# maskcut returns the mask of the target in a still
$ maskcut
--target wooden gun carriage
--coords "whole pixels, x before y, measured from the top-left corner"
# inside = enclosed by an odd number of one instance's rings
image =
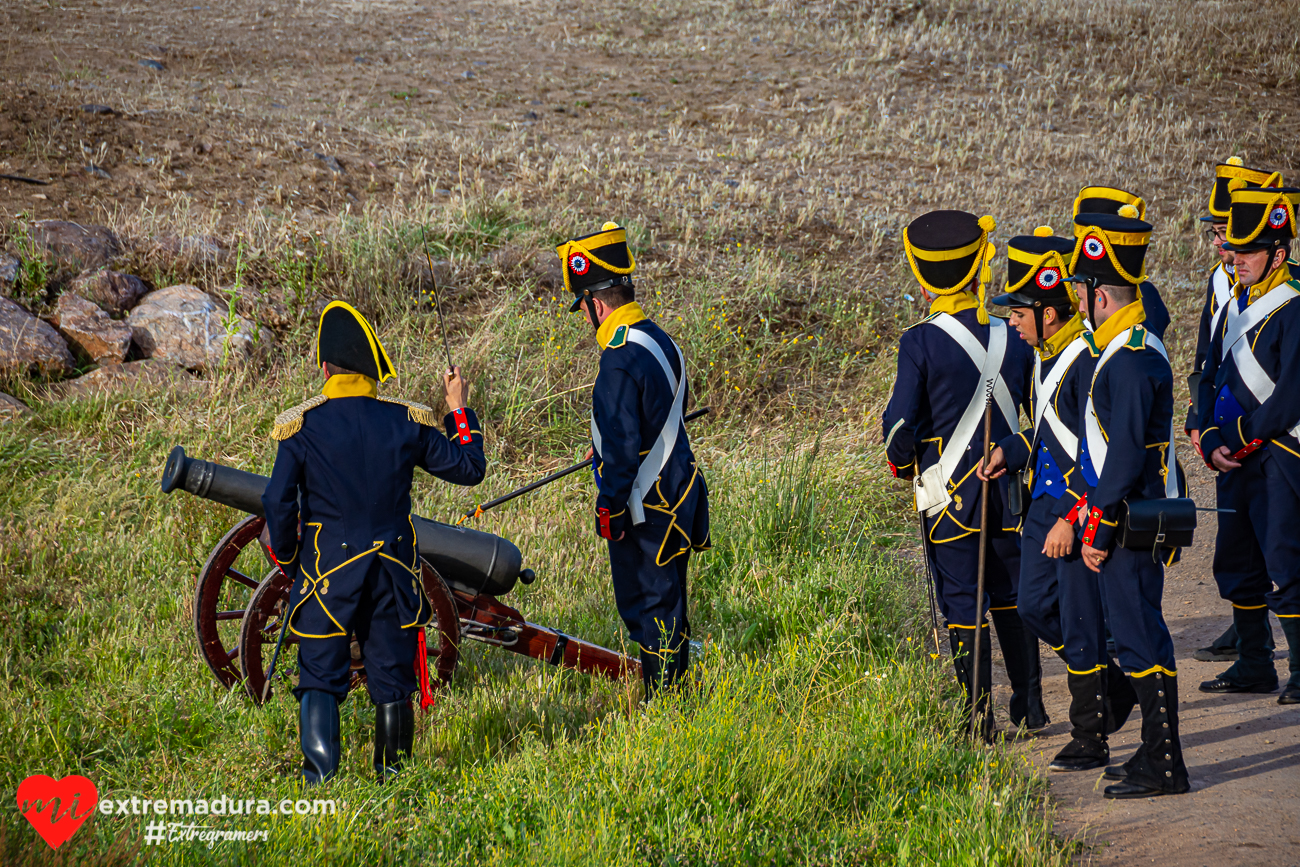
[[[169,455],[160,483],[164,493],[180,490],[249,513],[217,542],[198,576],[194,595],[193,622],[200,653],[217,680],[228,689],[240,684],[257,704],[266,696],[267,667],[286,613],[290,584],[260,540],[265,523],[261,501],[268,477],[189,457],[179,445]],[[495,645],[554,665],[612,678],[640,677],[639,661],[552,629],[527,622],[517,610],[499,601],[520,582],[532,583],[534,572],[522,568],[522,555],[517,547],[500,536],[412,516],[418,539],[424,588],[436,617],[426,629],[430,685],[435,688],[449,682],[458,660],[460,642],[464,639]],[[364,661],[353,644],[353,688],[364,680]],[[277,681],[288,677],[291,666],[280,664],[274,676]],[[299,640],[289,630],[285,645]]]

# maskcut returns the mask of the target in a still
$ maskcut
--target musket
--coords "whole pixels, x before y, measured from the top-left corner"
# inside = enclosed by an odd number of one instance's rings
[[[494,499],[479,505],[467,512],[455,522],[458,526],[471,519],[479,517],[488,510],[496,507],[591,465],[594,460],[594,456],[559,471],[555,472]],[[688,414],[683,418],[683,422],[689,422],[711,412],[711,407],[702,407]]]
[[[430,274],[430,278],[433,290],[435,305],[439,320],[441,333],[444,345],[448,373],[454,371],[443,313],[440,302],[440,296],[426,237],[424,226],[421,225],[422,246],[426,257],[426,261]]]
[[[987,530],[989,510],[989,483],[986,477],[981,483],[981,519],[979,535],[980,541],[978,560],[976,597],[976,615],[974,625],[974,648],[972,654],[971,690],[972,710],[969,733],[974,737],[976,725],[984,715],[979,711],[980,697],[980,685],[979,681],[984,613],[984,595],[987,553],[989,540]],[[988,466],[991,449],[992,395],[994,380],[990,379],[987,384],[984,423],[983,463]]]

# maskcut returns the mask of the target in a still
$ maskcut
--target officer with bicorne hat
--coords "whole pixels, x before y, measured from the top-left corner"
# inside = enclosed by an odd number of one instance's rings
[[[1205,302],[1201,315],[1193,369],[1187,380],[1191,399],[1185,429],[1199,455],[1200,451],[1199,415],[1197,402],[1202,370],[1210,341],[1211,323],[1233,294],[1235,253],[1226,247],[1226,233],[1231,204],[1230,182],[1237,179],[1258,187],[1281,187],[1281,174],[1245,167],[1241,158],[1233,156],[1216,167],[1215,178],[1207,203],[1207,213],[1198,219],[1207,225],[1205,233],[1219,260],[1208,276]],[[1235,661],[1238,657],[1236,627],[1231,625],[1207,647],[1196,650],[1192,656],[1201,661]],[[1267,646],[1270,654],[1275,647],[1270,626]]]
[[[358,311],[342,301],[333,301],[321,312],[314,361],[326,378],[322,393],[277,416],[271,436],[279,442],[273,472],[262,498],[271,552],[292,585],[288,602],[288,628],[298,639],[300,734],[305,781],[319,784],[336,774],[340,760],[339,705],[348,694],[351,671],[351,638],[356,638],[365,665],[367,690],[375,707],[374,766],[380,782],[397,771],[414,746],[414,713],[409,697],[418,688],[420,636],[435,614],[424,591],[415,530],[411,517],[412,474],[416,466],[440,479],[459,485],[477,485],[485,475],[483,437],[474,411],[466,406],[469,388],[458,367],[444,374],[444,391],[449,408],[440,431],[434,411],[427,406],[378,394],[378,385],[396,373],[373,327]]]
[[[1162,341],[1144,325],[1146,313],[1138,289],[1145,282],[1144,261],[1152,226],[1138,218],[1138,208],[1127,204],[1115,214],[1082,213],[1075,219],[1077,239],[1072,265],[1079,301],[1096,329],[1084,335],[1092,365],[1089,387],[1080,391],[1081,432],[1077,462],[1085,492],[1076,507],[1083,523],[1081,560],[1098,577],[1099,611],[1075,611],[1063,595],[1062,618],[1067,647],[1076,644],[1090,650],[1097,670],[1106,668],[1105,631],[1108,624],[1115,641],[1120,664],[1136,693],[1142,716],[1141,744],[1128,762],[1106,768],[1106,777],[1117,781],[1104,790],[1105,798],[1135,798],[1187,792],[1190,786],[1179,739],[1176,676],[1173,643],[1162,612],[1164,567],[1178,552],[1161,546],[1139,551],[1120,546],[1118,530],[1126,512],[1142,501],[1178,498],[1185,489],[1174,453],[1173,375]]]
[[[632,276],[636,265],[623,227],[611,222],[595,233],[567,241],[557,248],[566,287],[575,297],[569,309],[588,317],[602,353],[592,395],[591,436],[598,493],[594,514],[596,534],[607,542],[616,605],[633,641],[639,645],[646,698],[681,679],[688,670],[690,632],[687,599],[687,565],[691,552],[709,548],[708,492],[702,470],[691,448],[683,420],[689,392],[683,351],[637,304]]]
[[[993,440],[1004,439],[1017,429],[1019,409],[1025,402],[1032,353],[1025,342],[1010,338],[1005,322],[990,319],[983,303],[994,247],[988,238],[996,222],[961,211],[943,209],[920,216],[903,231],[904,248],[910,267],[930,307],[930,315],[904,332],[899,342],[897,379],[882,421],[887,457],[894,477],[912,479],[917,509],[922,515],[923,545],[952,647],[956,674],[966,693],[966,708],[981,715],[984,736],[992,734],[992,716],[987,711],[991,670],[991,649],[985,611],[991,609],[1012,690],[1010,717],[1013,724],[1037,730],[1048,723],[1042,700],[1037,638],[1026,629],[1017,608],[1017,582],[1020,570],[1015,518],[1006,507],[1006,480],[990,487],[985,591],[988,599],[976,600],[981,534],[981,484],[974,471],[984,452],[983,425],[987,395],[991,389]],[[973,695],[973,651],[977,634],[981,643],[978,697]]]
[[[1022,485],[1030,499],[1022,510],[1022,535],[1018,606],[1023,621],[1066,662],[1073,739],[1054,758],[1048,767],[1055,771],[1087,770],[1105,765],[1108,758],[1107,736],[1122,725],[1137,700],[1123,673],[1096,642],[1093,633],[1072,628],[1068,642],[1062,626],[1062,616],[1094,622],[1100,619],[1100,598],[1095,577],[1082,563],[1075,528],[1084,485],[1075,462],[1080,434],[1080,395],[1089,388],[1093,366],[1081,314],[1067,282],[1075,241],[1053,236],[1050,227],[1042,226],[1031,236],[1018,236],[1009,241],[1007,291],[992,302],[1010,309],[1010,321],[1036,353],[1031,384],[1032,426],[1002,440],[990,456],[989,469],[979,477],[999,478],[1008,470],[1023,473],[1023,480],[1010,478],[1013,492]]]
[[[1220,513],[1213,572],[1221,595],[1232,603],[1239,657],[1222,675],[1201,685],[1201,691],[1268,693],[1278,688],[1277,676],[1268,647],[1270,607],[1279,618],[1290,648],[1290,676],[1278,703],[1300,704],[1300,532],[1300,390],[1294,386],[1300,379],[1300,286],[1287,262],[1295,236],[1300,189],[1251,186],[1241,177],[1229,182],[1231,201],[1226,245],[1234,254],[1235,283],[1232,295],[1210,321],[1210,339],[1198,392],[1202,455],[1215,471],[1219,506],[1235,511]]]
[[[1136,209],[1136,220],[1146,220],[1146,205],[1141,196],[1114,187],[1090,186],[1080,190],[1073,203],[1073,215],[1076,243],[1079,238],[1080,227],[1077,220],[1081,214],[1106,214],[1117,215],[1121,209],[1127,206]],[[1163,340],[1172,319],[1156,286],[1149,281],[1143,281],[1138,292],[1147,316],[1145,328]],[[1085,324],[1091,330],[1092,326],[1089,319]]]

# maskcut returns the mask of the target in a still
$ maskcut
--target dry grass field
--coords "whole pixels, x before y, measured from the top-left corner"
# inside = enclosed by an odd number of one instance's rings
[[[1090,852],[1052,832],[1056,809],[1018,751],[968,749],[954,731],[943,664],[916,650],[929,628],[906,548],[912,520],[883,469],[878,430],[898,330],[923,314],[898,243],[902,226],[931,207],[956,207],[998,218],[997,242],[1046,222],[1065,234],[1074,193],[1085,184],[1119,185],[1144,195],[1156,231],[1147,267],[1174,315],[1170,354],[1186,372],[1209,259],[1197,222],[1214,164],[1233,154],[1291,176],[1300,171],[1300,6],[1230,0],[770,2],[373,2],[9,0],[0,12],[0,173],[49,183],[0,179],[0,245],[24,260],[10,296],[43,315],[76,273],[33,244],[33,222],[56,218],[112,227],[125,248],[113,266],[160,287],[191,282],[259,325],[253,363],[209,369],[184,387],[64,399],[57,384],[15,378],[0,385],[34,410],[1,430],[0,584],[0,778],[9,792],[29,773],[88,773],[106,793],[295,792],[294,704],[282,699],[259,711],[216,689],[193,651],[188,604],[194,573],[234,512],[157,495],[156,479],[168,447],[264,472],[273,458],[270,418],[317,388],[302,360],[323,298],[348,297],[376,321],[402,374],[394,392],[427,401],[441,363],[419,238],[428,231],[457,359],[474,377],[493,464],[480,500],[562,465],[584,450],[584,403],[597,358],[587,325],[565,312],[553,244],[614,218],[630,228],[643,304],[688,346],[694,395],[717,412],[693,434],[717,494],[719,548],[693,572],[697,626],[707,636],[706,691],[634,713],[616,688],[471,651],[420,737],[415,773],[384,791],[366,778],[368,725],[363,701],[345,706],[346,774],[334,787],[347,806],[338,822],[275,823],[264,848],[141,847],[139,822],[98,819],[56,855],[64,863],[287,863],[322,854],[335,863],[1062,864]],[[517,542],[543,579],[514,600],[531,618],[613,646],[622,640],[599,551],[587,531],[588,486],[576,478],[482,522]],[[45,863],[55,857],[15,813],[0,814],[3,861]],[[444,519],[470,504],[468,494],[424,484],[416,508]]]

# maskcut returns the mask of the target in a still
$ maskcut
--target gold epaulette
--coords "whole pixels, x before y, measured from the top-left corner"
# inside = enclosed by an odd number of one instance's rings
[[[378,400],[402,405],[408,408],[408,416],[412,421],[426,426],[439,427],[440,420],[432,408],[422,404],[393,397],[379,395]]]
[[[304,413],[325,403],[330,399],[321,393],[298,405],[279,414],[275,419],[271,437],[278,441],[286,440],[301,430]]]

